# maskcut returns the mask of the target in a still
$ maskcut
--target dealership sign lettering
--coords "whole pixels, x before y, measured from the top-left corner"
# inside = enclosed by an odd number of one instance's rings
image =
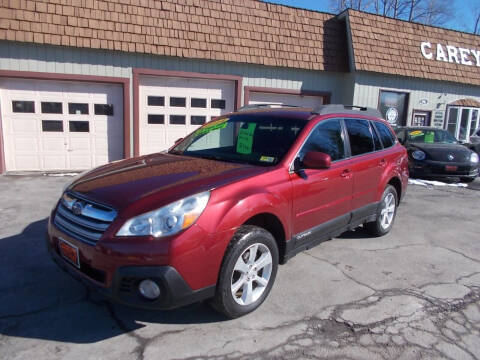
[[[422,54],[425,58],[430,60],[433,59],[446,62],[480,67],[480,50],[470,49],[448,45],[436,44],[436,47],[429,42],[421,42],[421,50]]]

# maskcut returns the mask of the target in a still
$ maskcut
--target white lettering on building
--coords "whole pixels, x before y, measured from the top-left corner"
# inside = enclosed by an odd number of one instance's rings
[[[431,43],[429,42],[422,42],[421,47],[421,51],[424,57],[430,60],[431,58],[432,60],[433,55],[431,52]],[[427,50],[428,47],[428,52]]]
[[[422,42],[420,47],[422,55],[427,59],[430,60],[434,59],[438,61],[461,64],[463,65],[480,67],[480,50],[457,47],[450,45],[444,45],[437,43],[435,47],[429,42]],[[432,47],[436,48],[436,52],[434,49],[432,52]]]

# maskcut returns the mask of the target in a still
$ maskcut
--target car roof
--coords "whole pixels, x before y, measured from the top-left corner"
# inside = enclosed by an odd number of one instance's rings
[[[376,109],[351,105],[333,104],[322,105],[316,108],[306,107],[298,107],[290,105],[258,104],[243,106],[231,115],[248,114],[251,116],[255,114],[267,115],[277,117],[279,118],[284,117],[310,120],[318,115],[329,115],[336,114],[358,116],[367,116],[379,119],[383,119],[381,113]]]

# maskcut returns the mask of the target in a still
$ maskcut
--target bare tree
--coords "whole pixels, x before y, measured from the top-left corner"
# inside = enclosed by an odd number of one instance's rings
[[[452,14],[452,9],[448,5],[447,0],[330,0],[332,5],[332,11],[340,12],[348,8],[370,12],[376,14],[409,21],[422,23],[430,25],[443,25],[448,20],[448,16]]]
[[[476,34],[480,34],[480,11],[479,9],[475,24],[474,28],[474,32],[472,33]]]

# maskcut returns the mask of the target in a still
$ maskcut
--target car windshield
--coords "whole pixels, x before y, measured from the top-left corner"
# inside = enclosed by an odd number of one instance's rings
[[[242,114],[216,120],[210,122],[193,132],[180,143],[172,148],[168,153],[199,157],[230,162],[238,162],[264,166],[271,166],[279,163],[287,152],[306,123],[306,120],[273,117],[248,114]]]
[[[439,129],[412,129],[407,131],[408,142],[421,143],[459,143],[448,131]]]

